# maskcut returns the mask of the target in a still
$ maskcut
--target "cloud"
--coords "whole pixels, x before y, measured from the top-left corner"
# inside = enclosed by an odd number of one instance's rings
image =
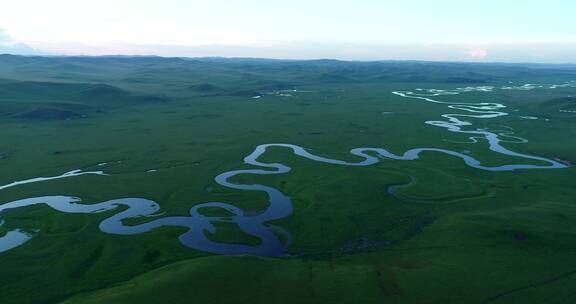
[[[475,47],[468,49],[467,53],[470,58],[477,59],[484,59],[489,56],[488,50],[487,48],[479,47]]]
[[[0,54],[8,54],[31,55],[39,55],[43,53],[25,44],[14,39],[7,34],[6,34],[4,30],[0,29]]]

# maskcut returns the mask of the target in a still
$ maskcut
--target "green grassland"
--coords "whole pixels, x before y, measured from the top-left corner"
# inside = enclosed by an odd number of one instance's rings
[[[22,246],[0,254],[0,303],[532,303],[573,303],[576,299],[576,169],[487,172],[466,166],[461,159],[434,153],[424,153],[418,161],[384,161],[369,167],[346,167],[315,162],[295,156],[286,149],[272,148],[260,160],[285,164],[293,168],[288,174],[266,176],[242,175],[232,181],[274,186],[292,198],[294,214],[273,223],[287,229],[294,238],[286,257],[219,256],[183,247],[177,238],[184,230],[168,227],[135,236],[108,235],[98,230],[98,223],[117,211],[88,215],[62,213],[40,206],[3,211],[0,235],[15,227],[37,232],[37,236]],[[104,169],[109,176],[81,176],[18,186],[0,191],[0,203],[36,196],[64,195],[81,197],[86,204],[130,196],[158,201],[165,215],[186,215],[194,204],[211,201],[229,202],[248,212],[257,212],[267,205],[265,194],[220,187],[212,178],[223,172],[250,167],[241,160],[261,143],[289,143],[308,148],[316,155],[352,161],[349,149],[360,147],[384,147],[397,154],[416,147],[434,147],[466,152],[488,165],[531,162],[490,152],[485,143],[465,144],[466,136],[424,124],[454,110],[435,104],[403,98],[390,92],[420,88],[449,89],[466,86],[542,83],[554,84],[576,79],[575,66],[404,62],[295,61],[215,58],[191,59],[144,57],[25,57],[0,55],[0,185],[39,176],[55,176],[74,169]],[[515,135],[530,140],[525,144],[504,144],[514,151],[576,163],[576,113],[559,111],[575,109],[576,87],[551,90],[476,92],[438,98],[449,101],[503,103],[510,115],[492,120],[470,119],[476,128],[512,128]],[[234,224],[221,225],[210,238],[223,242],[252,244],[259,241],[241,232]],[[539,120],[526,120],[519,116],[538,116]]]

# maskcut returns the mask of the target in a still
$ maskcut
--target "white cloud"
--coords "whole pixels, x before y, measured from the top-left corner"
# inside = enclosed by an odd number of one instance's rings
[[[488,57],[489,53],[488,54],[488,49],[484,47],[471,47],[473,48],[469,48],[467,52],[468,56],[473,59],[484,59]]]

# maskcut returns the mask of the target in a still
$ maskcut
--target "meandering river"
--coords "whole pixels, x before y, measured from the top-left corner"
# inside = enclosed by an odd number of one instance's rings
[[[402,154],[394,154],[383,148],[356,148],[349,151],[359,160],[350,162],[318,156],[299,146],[282,143],[265,144],[257,146],[253,152],[244,158],[244,163],[254,166],[254,169],[237,170],[225,172],[215,177],[215,181],[222,186],[243,191],[258,191],[266,193],[268,198],[268,207],[257,214],[247,214],[241,209],[230,203],[222,202],[208,202],[196,204],[190,209],[189,215],[166,217],[157,217],[161,206],[156,202],[142,198],[123,198],[102,202],[83,202],[80,198],[67,196],[51,196],[28,198],[10,202],[0,205],[0,216],[4,210],[37,205],[45,205],[57,211],[69,213],[99,213],[121,210],[101,222],[98,227],[105,233],[124,235],[140,234],[162,227],[184,227],[188,230],[179,237],[180,243],[194,249],[218,254],[237,255],[246,254],[260,256],[281,256],[285,254],[291,241],[291,234],[281,227],[270,224],[271,221],[289,216],[292,212],[292,203],[289,197],[277,189],[269,186],[257,184],[241,184],[230,182],[233,177],[244,174],[259,175],[281,174],[289,172],[292,168],[280,163],[266,163],[258,160],[271,147],[290,149],[294,154],[312,161],[345,166],[369,166],[377,163],[384,159],[407,161],[418,159],[423,152],[442,153],[461,159],[465,164],[473,168],[489,171],[509,171],[521,169],[565,169],[567,165],[548,158],[515,152],[503,146],[513,138],[515,143],[525,143],[529,140],[512,136],[511,131],[497,132],[484,129],[473,129],[470,119],[492,119],[507,115],[506,106],[498,103],[456,103],[437,100],[438,96],[462,94],[468,92],[491,92],[495,90],[510,90],[551,89],[576,85],[572,82],[558,85],[533,85],[494,87],[468,87],[451,90],[419,89],[415,92],[407,91],[397,91],[392,94],[411,100],[433,103],[445,106],[452,110],[465,113],[453,113],[441,115],[445,120],[427,121],[428,125],[444,128],[448,131],[467,135],[471,143],[480,144],[484,139],[490,150],[520,160],[529,160],[529,163],[517,162],[496,166],[487,166],[472,156],[455,151],[434,147],[427,147],[410,149]],[[210,239],[206,233],[213,233],[216,229],[214,224],[219,222],[235,223],[243,232],[259,239],[260,243],[254,246],[219,242]],[[22,245],[32,239],[37,232],[20,229],[12,229],[0,238],[0,253]],[[0,190],[24,184],[89,174],[94,175],[107,175],[102,171],[89,171],[75,170],[57,176],[33,178],[0,186]],[[207,207],[225,209],[231,216],[206,216],[199,211]],[[150,217],[150,222],[134,225],[125,225],[122,220],[138,217]]]

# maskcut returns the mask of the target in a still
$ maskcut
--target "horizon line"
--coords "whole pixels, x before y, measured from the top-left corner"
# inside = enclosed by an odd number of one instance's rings
[[[52,58],[128,58],[149,58],[180,59],[213,59],[236,60],[259,60],[282,61],[304,62],[311,61],[326,61],[349,62],[362,63],[395,62],[409,62],[432,63],[450,63],[473,64],[499,64],[522,65],[535,65],[576,66],[576,62],[538,62],[516,61],[484,61],[472,60],[468,61],[464,60],[432,60],[410,59],[343,59],[324,57],[300,59],[288,58],[264,57],[218,56],[168,56],[153,54],[135,54],[131,55],[123,54],[113,54],[93,55],[75,54],[71,55],[57,54],[24,54],[0,53],[0,56],[29,57]]]

